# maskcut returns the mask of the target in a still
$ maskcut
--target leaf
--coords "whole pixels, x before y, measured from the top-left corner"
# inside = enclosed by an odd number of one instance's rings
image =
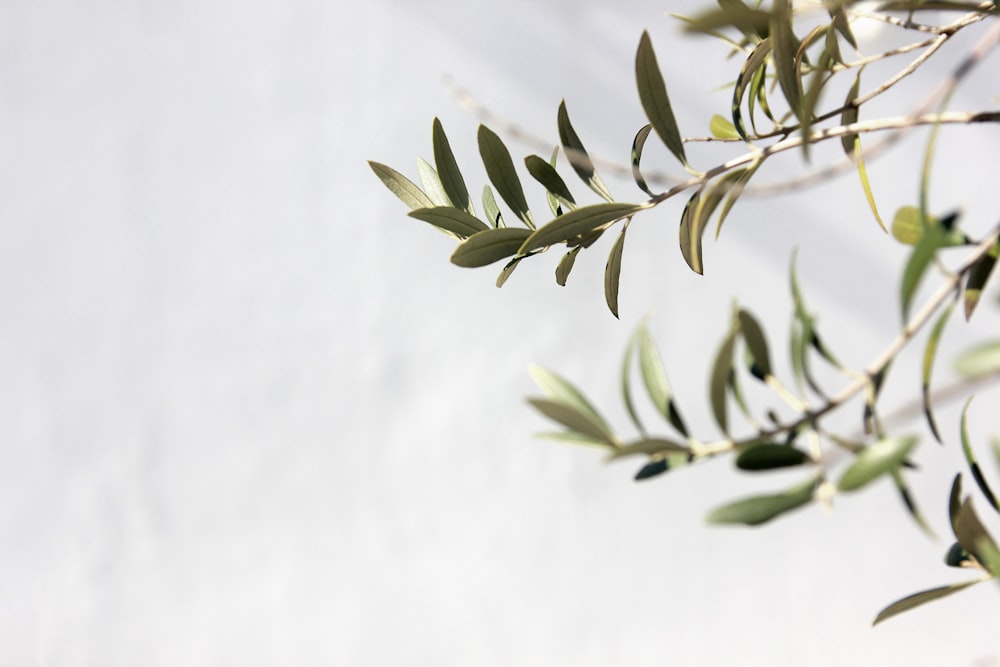
[[[796,66],[796,53],[800,44],[793,31],[792,10],[790,0],[775,0],[771,18],[771,37],[773,44],[773,59],[780,87],[790,108],[800,123],[805,124],[809,119],[805,118],[798,70]]]
[[[507,148],[496,134],[484,125],[480,125],[478,132],[478,141],[480,153],[488,176],[500,196],[529,229],[534,229],[534,225],[523,191],[520,180],[516,172],[513,161]]]
[[[536,364],[531,364],[528,371],[537,385],[549,399],[567,404],[586,416],[592,421],[597,424],[605,431],[611,431],[607,423],[585,396],[571,383],[563,377]]]
[[[559,432],[544,432],[534,434],[534,437],[559,442],[603,450],[606,451],[612,446],[602,440],[593,438],[573,431],[561,431]]]
[[[438,174],[432,165],[422,158],[418,158],[418,172],[420,180],[424,190],[437,207],[452,207],[453,205],[445,190]]]
[[[717,187],[721,189],[724,184],[726,197],[718,216],[715,232],[715,238],[718,239],[722,226],[730,211],[744,190],[746,185],[762,163],[762,161],[756,161],[749,168],[735,170],[718,181],[715,186],[709,186],[710,188]]]
[[[620,375],[620,384],[624,405],[629,416],[636,428],[641,434],[645,435],[645,429],[639,417],[632,400],[631,381],[630,377],[631,373],[631,364],[633,351],[637,343],[639,332],[645,326],[641,326],[630,338],[623,354],[623,358]]]
[[[877,207],[864,159],[860,136],[856,134],[849,134],[841,138],[843,148],[848,157],[854,158],[858,173],[868,205],[877,223],[884,232],[888,231],[880,214]],[[859,115],[859,107],[851,103],[859,96],[860,78],[860,69],[845,99],[845,107],[841,117],[841,125],[847,125],[857,122]]]
[[[664,473],[669,469],[669,461],[665,458],[661,458],[650,462],[645,465],[635,474],[634,479],[637,481],[648,479]]]
[[[979,258],[970,269],[964,293],[965,318],[968,322],[979,301],[982,291],[990,276],[1000,254],[1000,240],[996,240],[987,253]]]
[[[756,46],[742,66],[734,87],[733,97],[731,105],[731,110],[734,127],[741,138],[748,142],[748,136],[743,122],[741,109],[743,97],[747,88],[752,82],[755,76],[765,65],[772,49],[772,39],[768,38],[763,40]],[[751,108],[751,119],[753,114]]]
[[[487,229],[474,234],[456,248],[451,257],[451,262],[459,266],[471,268],[485,266],[516,254],[525,239],[531,234],[530,230],[522,228],[502,228],[498,229]]]
[[[740,308],[738,315],[741,333],[754,360],[754,364],[762,379],[772,375],[772,371],[767,342],[762,327],[749,311]]]
[[[735,461],[737,468],[748,471],[761,471],[798,466],[808,462],[810,458],[806,453],[792,446],[770,443],[761,443],[747,448],[740,452]]]
[[[963,352],[955,361],[955,371],[961,375],[968,378],[980,377],[1000,372],[1000,340],[995,340],[977,345]]]
[[[519,263],[525,256],[516,256],[506,264],[497,278],[496,283],[497,288],[501,288],[507,280],[519,264]]]
[[[983,475],[976,456],[972,449],[967,429],[967,413],[973,397],[971,395],[966,402],[961,415],[960,432],[963,452],[973,477],[987,501],[994,509],[1000,512],[1000,504],[985,478]]]
[[[683,210],[679,227],[679,242],[682,255],[691,270],[700,275],[704,272],[702,252],[702,239],[705,229],[704,220],[699,221],[696,214],[704,187],[693,194]]]
[[[411,209],[424,208],[433,208],[434,204],[431,200],[422,190],[406,177],[389,166],[369,160],[368,164],[385,186]]]
[[[691,32],[708,33],[722,28],[733,27],[746,34],[765,35],[768,29],[770,14],[765,11],[757,9],[751,9],[741,2],[725,2],[724,6],[719,9],[713,9],[695,18],[684,26],[685,32]]]
[[[599,203],[578,208],[563,214],[536,230],[525,242],[520,250],[521,254],[569,240],[608,225],[618,220],[630,216],[647,206],[624,203]]]
[[[878,613],[872,624],[874,626],[892,617],[915,608],[932,601],[945,597],[981,582],[982,579],[968,581],[935,588],[916,593],[903,598],[889,605]]]
[[[501,228],[505,226],[502,216],[492,191],[489,185],[484,185],[483,193],[482,197],[485,215],[495,228]]]
[[[924,413],[933,436],[940,443],[942,442],[933,413],[933,408],[931,400],[930,384],[939,341],[944,329],[954,309],[956,301],[952,300],[938,318],[928,337],[924,352],[922,367],[922,399]]]
[[[616,459],[624,457],[643,454],[648,455],[656,455],[668,453],[681,453],[688,454],[689,450],[686,446],[680,443],[666,439],[660,438],[642,438],[638,440],[621,446],[615,449],[610,455],[610,459]]]
[[[891,227],[891,233],[896,240],[906,245],[917,246],[924,236],[924,221],[921,216],[920,209],[912,206],[902,206],[896,212]],[[959,229],[948,229],[941,242],[943,247],[959,246],[968,243],[965,236]],[[940,226],[942,222],[941,218],[930,216],[927,220],[927,225],[932,228]]]
[[[636,331],[635,338],[638,348],[640,370],[647,393],[660,414],[681,434],[688,438],[688,430],[673,400],[670,387],[660,354],[655,342],[644,325]]]
[[[628,228],[626,224],[622,229],[612,249],[605,267],[605,282],[604,280],[606,302],[613,315],[617,318],[619,317],[618,306],[619,285],[623,250],[625,238],[625,234]]]
[[[937,541],[937,535],[918,508],[900,469],[897,469],[890,472],[901,499],[908,512],[920,529],[932,539]]]
[[[438,175],[445,192],[452,203],[458,208],[464,209],[471,215],[475,216],[475,212],[465,183],[440,120],[435,117],[433,123],[433,141],[434,157]]]
[[[631,153],[632,174],[635,182],[640,189],[651,197],[655,196],[649,187],[641,173],[640,168],[640,164],[642,152],[645,142],[652,129],[652,124],[645,124],[637,133],[633,141]]]
[[[525,164],[530,174],[551,193],[566,204],[575,206],[575,201],[563,180],[551,164],[537,155],[530,155],[525,158]]]
[[[582,248],[580,245],[568,251],[562,258],[557,266],[555,274],[557,283],[561,286],[565,286],[569,275],[575,263],[576,257]]]
[[[720,139],[738,139],[742,137],[731,121],[718,114],[714,114],[711,118],[709,127],[711,135]]]
[[[837,6],[833,7],[829,7],[829,13],[832,19],[832,24],[836,31],[840,33],[851,46],[856,49],[858,48],[856,40],[852,32],[850,24],[844,6]]]
[[[575,172],[594,192],[609,202],[613,202],[613,198],[600,177],[584,146],[579,138],[570,121],[564,99],[560,104],[558,112],[558,130],[565,154]]]
[[[911,303],[921,280],[927,268],[934,258],[938,250],[946,245],[947,230],[943,224],[929,225],[912,251],[904,270],[901,285],[900,299],[903,321],[908,321]]]
[[[447,232],[460,239],[467,238],[480,231],[490,229],[487,225],[480,220],[459,209],[441,206],[430,208],[418,208],[409,212],[409,216],[429,223]]]
[[[617,447],[614,436],[600,424],[596,422],[589,416],[572,405],[560,401],[537,398],[529,398],[528,402],[546,417],[561,424],[570,430],[592,439],[604,442],[610,447]]]
[[[657,62],[648,31],[644,31],[636,54],[636,76],[639,95],[644,110],[655,130],[670,152],[684,165],[688,165],[681,136],[672,110],[664,81]]]
[[[710,512],[706,519],[710,523],[743,524],[753,526],[765,523],[783,514],[808,504],[812,501],[818,482],[818,478],[811,478],[805,482],[779,494],[754,496],[733,502],[717,508]]]
[[[732,370],[733,350],[738,329],[734,326],[727,334],[722,343],[715,358],[710,379],[710,398],[713,415],[718,426],[724,434],[728,434],[728,423],[726,399],[727,395],[728,378]]]
[[[847,492],[859,489],[892,470],[898,469],[919,440],[916,436],[895,436],[883,439],[863,449],[857,456],[855,460],[841,476],[837,486],[840,491]]]
[[[959,510],[954,525],[955,536],[963,548],[985,567],[998,548],[996,543],[983,526],[973,507],[971,498],[967,498],[962,504]],[[1000,571],[989,570],[993,576],[1000,576]]]

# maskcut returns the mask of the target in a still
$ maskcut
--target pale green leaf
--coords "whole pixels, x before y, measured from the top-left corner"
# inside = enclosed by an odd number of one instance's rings
[[[917,436],[895,436],[883,439],[863,449],[840,478],[837,485],[839,490],[845,492],[860,489],[881,476],[899,468],[918,442]]]
[[[418,172],[420,180],[424,190],[437,207],[451,207],[453,204],[445,190],[438,173],[432,165],[422,158],[418,158]]]
[[[722,432],[728,435],[727,388],[729,384],[729,376],[732,371],[733,351],[736,339],[737,330],[735,327],[730,329],[723,341],[716,355],[711,374],[709,390],[712,412],[716,422]]]
[[[709,523],[742,524],[753,526],[765,523],[783,514],[806,505],[812,501],[818,481],[816,478],[811,478],[804,483],[778,494],[753,496],[724,505],[711,511],[706,519]]]
[[[926,590],[907,596],[891,604],[878,613],[872,624],[874,626],[892,617],[920,606],[929,602],[943,598],[983,581],[982,579],[978,579]]]
[[[766,38],[755,47],[742,66],[735,84],[731,106],[731,110],[734,127],[740,137],[747,141],[748,137],[742,117],[742,103],[745,92],[754,80],[758,73],[762,71],[772,50],[772,43],[770,38]],[[752,94],[750,100],[751,106],[756,95]],[[750,113],[752,119],[753,111],[751,107]]]
[[[1000,254],[1000,239],[993,244],[988,253],[980,257],[970,269],[964,292],[964,303],[966,320],[970,319],[973,312],[980,299],[982,291],[992,272]]]
[[[545,416],[574,432],[595,440],[603,441],[612,447],[617,447],[614,437],[609,431],[587,414],[581,411],[574,406],[561,401],[537,398],[531,398],[527,401]]]
[[[611,431],[607,423],[590,402],[575,386],[563,377],[536,364],[530,364],[529,372],[537,385],[543,391],[547,398],[567,404],[584,414],[591,420],[606,431]]]
[[[635,338],[638,348],[640,370],[644,385],[651,400],[658,411],[678,432],[687,437],[688,431],[673,398],[668,380],[659,351],[653,338],[643,324],[636,332]]]
[[[961,375],[968,377],[980,377],[1000,372],[1000,339],[979,344],[965,351],[956,359],[955,370]]]
[[[738,139],[742,137],[731,121],[718,114],[714,114],[711,118],[709,127],[711,135],[720,139]]]
[[[610,458],[614,459],[641,454],[646,455],[656,455],[668,453],[689,453],[688,447],[680,443],[662,438],[644,438],[633,442],[625,444],[617,448],[610,454]]]
[[[581,246],[577,246],[568,251],[562,258],[557,266],[555,274],[557,283],[561,286],[565,286],[569,275],[575,264],[576,258],[582,248]]]
[[[704,188],[695,192],[688,201],[682,213],[679,229],[679,244],[683,258],[691,270],[700,275],[704,273],[702,247],[702,239],[705,228],[704,219],[699,222],[697,214],[700,199]]]
[[[374,161],[369,161],[368,164],[385,186],[411,209],[426,208],[432,208],[436,205],[419,187],[399,172],[388,166]]]
[[[483,193],[482,197],[485,215],[490,222],[496,228],[501,228],[505,226],[501,213],[496,201],[492,190],[488,185],[484,185]]]
[[[930,383],[939,342],[944,329],[952,314],[956,301],[952,300],[938,318],[928,337],[924,352],[922,366],[922,400],[924,413],[933,436],[938,442],[942,442],[934,416],[931,398]]]
[[[641,157],[645,142],[653,128],[651,124],[645,124],[637,133],[633,141],[631,153],[632,174],[635,182],[640,189],[651,197],[655,196],[642,175],[640,168]]]

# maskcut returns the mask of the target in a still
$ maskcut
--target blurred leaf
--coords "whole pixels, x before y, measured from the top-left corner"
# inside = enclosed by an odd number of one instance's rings
[[[863,416],[863,425],[865,434],[870,434],[874,433],[881,436],[881,430],[877,418],[876,404],[888,373],[891,368],[892,361],[890,361],[871,377],[871,381],[866,390],[866,398]]]
[[[385,186],[411,209],[424,208],[433,208],[434,204],[431,200],[422,190],[406,177],[389,166],[369,160],[368,164]]]
[[[600,203],[578,208],[563,214],[536,230],[525,242],[520,251],[522,255],[530,251],[570,240],[576,237],[596,230],[642,210],[647,206],[624,203]]]
[[[849,134],[841,138],[843,148],[848,157],[852,157],[855,161],[859,176],[868,205],[877,222],[883,231],[888,231],[878,210],[865,164],[861,142],[860,135],[856,134]],[[859,96],[861,69],[858,73],[845,99],[845,107],[841,117],[841,125],[847,125],[857,122],[859,115],[859,107],[850,103]]]
[[[722,432],[728,435],[727,396],[728,379],[732,371],[733,351],[738,330],[735,326],[730,329],[719,348],[713,366],[710,378],[710,398],[713,415],[717,424]]]
[[[546,189],[546,199],[553,217],[557,217],[563,213],[562,204],[552,192]],[[548,164],[549,164],[553,171],[556,169],[557,161],[560,148],[555,146],[552,153]],[[567,205],[572,209],[574,202],[569,202]],[[560,176],[560,183],[562,181]]]
[[[645,124],[637,133],[633,141],[631,153],[632,172],[634,181],[640,189],[651,197],[655,196],[649,187],[641,173],[640,166],[642,153],[645,142],[653,128],[652,124]]]
[[[900,299],[903,321],[909,320],[910,307],[918,286],[927,268],[933,260],[938,250],[947,245],[947,237],[949,229],[943,224],[929,225],[914,248],[904,269],[901,285]]]
[[[933,407],[931,399],[930,383],[939,342],[944,329],[954,309],[956,301],[952,300],[938,318],[928,337],[923,356],[922,371],[922,394],[923,410],[930,429],[935,439],[940,443],[942,442],[933,413]]]
[[[604,280],[606,302],[613,315],[617,318],[619,317],[618,308],[618,302],[619,286],[622,258],[625,236],[628,226],[626,223],[623,227],[610,253],[605,269],[605,282]]]
[[[967,551],[959,543],[955,541],[946,553],[945,562],[949,567],[969,567],[972,561]]]
[[[501,288],[519,264],[520,260],[524,258],[524,256],[516,256],[505,265],[498,277],[496,281],[496,288]]]
[[[647,117],[657,133],[668,149],[681,163],[687,166],[684,145],[676,123],[662,75],[659,68],[648,32],[644,31],[638,49],[636,59],[636,74],[639,96]]]
[[[1000,240],[997,240],[991,247],[988,253],[980,257],[970,269],[964,293],[965,318],[969,320],[979,301],[982,291],[990,276],[1000,254]]]
[[[735,28],[746,34],[765,36],[767,32],[770,18],[770,14],[762,10],[749,8],[744,3],[737,1],[720,2],[721,8],[710,10],[690,21],[685,27],[685,32],[693,32],[706,33],[729,27]]]
[[[766,338],[760,324],[750,312],[744,309],[740,309],[738,315],[741,332],[754,361],[755,368],[761,373],[761,380],[772,374],[772,370]]]
[[[917,246],[924,236],[924,225],[919,208],[911,206],[904,206],[896,211],[891,227],[891,233],[896,240],[906,245]],[[961,246],[967,243],[966,237],[960,230],[949,227],[946,223],[946,230],[943,234],[941,247]],[[927,221],[928,227],[937,228],[943,223],[941,218],[930,216]],[[948,218],[954,220],[953,215]]]
[[[936,540],[937,536],[933,529],[917,506],[914,500],[911,492],[900,469],[890,471],[890,473],[903,503],[911,517],[921,530],[930,538]]]
[[[838,483],[838,489],[844,492],[853,491],[859,489],[885,474],[899,468],[919,439],[915,436],[896,436],[883,439],[867,447],[858,454],[855,460],[842,475]]]
[[[530,230],[522,228],[495,228],[481,231],[474,234],[456,248],[451,257],[451,262],[459,266],[471,268],[485,266],[516,254],[526,238],[531,234]]]
[[[907,596],[891,604],[878,613],[872,624],[874,626],[892,617],[915,608],[932,601],[945,597],[981,582],[981,579],[977,579],[927,590]]]
[[[962,503],[962,476],[960,472],[954,477],[949,498],[949,519],[954,534],[957,531],[956,524]]]
[[[664,473],[669,469],[669,464],[667,458],[662,458],[660,459],[654,460],[646,464],[635,474],[634,479],[637,481],[648,479]]]
[[[715,232],[715,238],[718,239],[722,226],[730,211],[744,190],[746,185],[762,163],[762,161],[756,161],[749,168],[735,170],[717,181],[714,187],[725,188],[726,196],[718,217]]]
[[[668,453],[689,453],[688,448],[683,444],[663,438],[643,438],[623,445],[615,449],[610,455],[610,459],[616,459],[624,457],[643,454],[648,455],[658,455]]]
[[[577,246],[568,251],[559,262],[556,269],[556,282],[561,286],[565,286],[569,275],[575,263],[576,257],[582,248]]]
[[[832,25],[837,32],[841,34],[844,38],[853,48],[858,49],[857,43],[852,31],[844,6],[831,6],[829,9],[829,14],[832,20]]]
[[[443,230],[460,239],[467,238],[480,231],[490,229],[487,225],[480,220],[459,209],[451,207],[440,206],[431,208],[418,208],[409,212],[409,216],[429,223]]]
[[[471,215],[475,216],[475,212],[465,183],[440,120],[435,117],[433,123],[433,145],[435,162],[440,181],[448,198],[458,208],[464,209]]]
[[[485,215],[490,222],[496,228],[501,228],[505,226],[502,216],[492,191],[489,185],[484,185],[483,193],[482,197]]]
[[[594,192],[609,202],[613,202],[613,198],[597,172],[585,148],[571,124],[566,107],[565,101],[561,101],[558,112],[558,130],[565,154],[575,172]]]
[[[594,407],[576,387],[563,377],[536,364],[530,364],[529,372],[536,383],[543,392],[547,398],[569,405],[586,416],[606,432],[611,430],[607,423]]]
[[[779,84],[789,107],[800,123],[805,124],[809,119],[805,118],[798,70],[796,66],[796,53],[800,44],[793,31],[792,9],[790,0],[775,0],[771,17],[770,32],[773,45],[773,60],[777,73]]]
[[[955,371],[966,378],[980,377],[1000,372],[1000,340],[995,340],[977,345],[965,351],[955,360]]]
[[[424,190],[437,207],[450,207],[454,206],[445,190],[443,185],[437,172],[432,165],[422,158],[418,158],[418,172],[420,180]]]
[[[745,92],[752,82],[757,72],[763,68],[772,49],[771,39],[767,38],[760,42],[751,53],[742,66],[734,87],[731,109],[734,128],[743,140],[748,142],[748,136],[742,118],[742,102]],[[751,119],[753,113],[751,108]]]
[[[731,121],[718,114],[714,114],[711,118],[709,128],[712,136],[721,139],[738,139],[742,137]]]
[[[706,519],[710,523],[730,523],[750,525],[759,525],[771,520],[780,515],[808,504],[812,501],[819,479],[811,478],[805,482],[779,494],[754,496],[730,503],[717,508],[710,512]]]
[[[607,443],[609,447],[618,448],[614,437],[609,431],[587,414],[581,411],[574,406],[561,401],[537,398],[529,398],[528,402],[546,417],[563,425],[571,431],[581,434],[589,438]]]
[[[792,446],[770,443],[761,443],[747,448],[740,452],[735,462],[738,469],[750,471],[761,471],[798,466],[810,461],[808,454]]]
[[[501,197],[513,211],[525,224],[530,229],[534,229],[534,223],[527,205],[520,180],[515,169],[513,161],[509,152],[498,135],[484,125],[479,125],[478,138],[479,150],[489,179]]]
[[[954,524],[955,535],[960,544],[982,565],[986,568],[987,562],[993,560],[992,556],[997,550],[997,545],[982,524],[973,507],[971,498],[967,498],[961,506]],[[987,570],[994,576],[1000,576],[1000,571]]]
[[[565,204],[575,205],[575,201],[563,180],[551,164],[537,155],[530,155],[525,158],[526,166],[530,174],[551,193]]]
[[[595,439],[586,435],[572,431],[561,431],[559,432],[544,432],[534,434],[534,437],[559,442],[598,449],[606,451],[613,446],[600,439]]]
[[[690,268],[697,274],[702,275],[704,270],[702,252],[702,239],[705,227],[703,218],[700,222],[697,218],[699,203],[704,187],[693,194],[683,210],[679,227],[679,243],[683,258]]]
[[[632,399],[631,380],[631,364],[633,351],[636,346],[640,330],[645,329],[643,324],[630,338],[624,352],[621,368],[620,379],[620,384],[623,400],[628,414],[631,420],[640,434],[645,435],[645,429],[640,419],[636,410]]]
[[[687,437],[688,430],[672,397],[670,387],[660,354],[654,341],[647,328],[643,325],[636,331],[635,338],[638,347],[640,371],[648,394],[652,402],[659,412],[678,432]]]
[[[967,415],[973,396],[969,396],[962,410],[960,426],[960,433],[963,452],[972,475],[983,495],[992,507],[1000,513],[1000,504],[985,478],[971,445],[967,428]],[[1000,571],[996,574],[1000,575]]]

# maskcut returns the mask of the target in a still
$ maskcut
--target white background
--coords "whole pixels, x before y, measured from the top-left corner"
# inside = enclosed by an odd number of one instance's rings
[[[832,516],[812,507],[759,530],[708,528],[701,519],[712,506],[747,493],[779,490],[800,480],[800,473],[747,477],[722,460],[635,485],[636,462],[603,466],[599,454],[531,438],[547,426],[522,401],[535,390],[525,369],[534,360],[571,378],[628,434],[616,387],[620,354],[633,327],[648,315],[688,421],[704,438],[714,438],[704,379],[735,297],[765,320],[783,369],[789,252],[798,244],[803,286],[830,344],[857,368],[875,356],[898,327],[897,283],[906,252],[877,230],[853,175],[793,197],[740,202],[717,243],[706,240],[706,277],[688,272],[675,245],[680,200],[638,217],[626,245],[620,322],[608,315],[600,289],[609,238],[581,256],[566,288],[553,284],[554,254],[526,262],[501,291],[492,287],[497,267],[470,272],[448,264],[452,241],[407,215],[364,164],[374,158],[416,178],[415,156],[431,157],[431,118],[441,117],[474,193],[486,182],[475,152],[475,118],[456,104],[442,80],[449,74],[497,113],[550,140],[555,137],[555,109],[563,97],[590,152],[622,161],[642,117],[632,79],[634,51],[643,28],[650,28],[684,134],[705,134],[708,114],[725,111],[737,66],[719,42],[684,38],[659,2],[472,2],[52,2],[0,6],[0,663],[7,665],[999,665],[997,588],[990,583],[870,630],[874,612],[901,595],[971,576],[945,567],[947,489],[960,464],[955,408],[940,411],[947,446],[932,445],[920,421],[904,428],[925,434],[913,491],[942,539],[931,543],[907,518],[890,483],[838,500]],[[962,205],[973,233],[994,222],[997,130],[949,130],[934,183],[937,210]],[[871,166],[884,215],[914,201],[923,133],[913,135],[915,147]],[[998,90],[988,62],[956,99],[954,108],[983,107]],[[896,369],[886,401],[916,394],[916,357]],[[973,433],[997,432],[988,395],[974,403]],[[926,79],[900,88],[897,114],[929,88]],[[762,182],[802,170],[800,155],[789,155]],[[956,321],[946,353],[979,336]],[[640,198],[633,184],[608,180],[620,199]],[[986,332],[998,329],[994,305],[980,314]],[[651,148],[649,161],[674,170],[669,158]],[[517,158],[537,149],[509,141]],[[545,199],[528,186],[537,217]],[[579,199],[585,188],[563,171]]]

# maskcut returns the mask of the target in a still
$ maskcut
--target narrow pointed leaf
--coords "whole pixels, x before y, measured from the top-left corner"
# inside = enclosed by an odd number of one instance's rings
[[[440,120],[436,117],[433,122],[433,146],[435,163],[440,180],[445,192],[452,203],[458,208],[465,210],[471,215],[476,215],[463,177],[459,168]]]
[[[699,189],[688,201],[682,213],[679,229],[679,242],[682,255],[689,268],[699,275],[703,275],[704,269],[703,262],[702,239],[704,233],[706,219],[698,220],[697,212],[703,189]]]
[[[969,320],[979,301],[982,291],[992,272],[1000,254],[1000,240],[996,240],[988,253],[979,258],[970,270],[964,293],[965,320]]]
[[[960,508],[954,524],[955,535],[959,543],[981,564],[986,566],[988,561],[992,560],[992,556],[998,549],[996,543],[983,526],[973,507],[971,497],[965,499]],[[990,571],[995,576],[1000,576],[1000,572]]]
[[[632,174],[635,182],[640,189],[651,197],[655,196],[649,187],[641,173],[640,165],[643,148],[648,137],[653,128],[652,124],[645,124],[637,133],[633,141],[631,153]]]
[[[635,474],[634,479],[639,481],[651,478],[667,472],[670,466],[667,458],[661,458],[650,462],[646,464]]]
[[[572,405],[560,401],[540,398],[531,398],[527,401],[546,417],[564,426],[569,430],[606,443],[611,447],[617,447],[614,437],[600,424],[595,421],[587,414],[582,412]]]
[[[967,413],[973,397],[970,396],[967,400],[963,409],[961,417],[960,430],[962,449],[971,473],[973,477],[987,501],[994,509],[1000,512],[1000,504],[984,476],[975,454],[971,446],[967,428]]]
[[[710,399],[713,415],[718,426],[724,434],[728,434],[727,391],[729,384],[729,376],[732,371],[733,351],[738,330],[734,327],[728,332],[721,345],[715,359],[710,378]]]
[[[652,402],[659,412],[678,432],[687,437],[688,430],[673,400],[670,387],[660,354],[654,341],[645,326],[641,326],[636,333],[636,341],[638,348],[640,370],[646,390]]]
[[[609,202],[613,202],[613,198],[597,172],[594,165],[571,123],[567,111],[565,101],[561,101],[558,112],[558,130],[565,154],[575,172],[594,192]]]
[[[874,626],[892,617],[920,606],[929,602],[943,598],[967,588],[982,581],[982,578],[964,582],[931,589],[916,593],[903,598],[891,604],[878,613],[872,624]]]
[[[684,28],[686,32],[707,33],[728,27],[733,27],[746,34],[751,34],[762,36],[767,33],[770,16],[768,12],[758,9],[751,9],[741,2],[725,2],[721,8],[710,10],[687,23]]]
[[[501,228],[505,226],[500,210],[494,197],[493,192],[489,185],[485,185],[483,191],[482,199],[486,217],[495,228]]]
[[[861,71],[859,70],[850,89],[845,99],[844,105],[845,107],[841,115],[841,125],[849,125],[858,121],[859,115],[859,107],[852,103],[859,95],[860,89]],[[848,134],[841,137],[841,141],[844,152],[850,157],[853,156],[858,147],[856,141],[858,134]]]
[[[853,491],[861,488],[883,475],[893,470],[898,469],[917,443],[917,436],[897,436],[881,440],[867,447],[858,454],[855,460],[843,474],[838,482],[838,489],[844,492]]]
[[[740,137],[747,141],[748,137],[742,116],[742,102],[745,93],[757,74],[765,65],[772,49],[772,39],[768,38],[763,40],[756,46],[742,66],[734,87],[731,109],[732,118],[734,127]],[[751,102],[755,96],[751,95]],[[751,118],[753,113],[751,108]]]
[[[529,372],[536,383],[546,396],[549,399],[567,404],[584,414],[591,420],[602,427],[606,431],[611,431],[607,423],[590,402],[575,386],[563,377],[536,364],[530,364]]]
[[[478,140],[480,153],[488,176],[491,182],[500,196],[529,229],[534,229],[534,224],[523,191],[520,180],[515,169],[510,153],[498,135],[484,125],[479,125]]]
[[[716,182],[716,187],[725,187],[725,198],[718,216],[715,232],[715,238],[718,239],[723,224],[729,213],[744,190],[747,184],[762,163],[761,161],[757,161],[747,168],[734,171]]]
[[[499,229],[488,229],[478,232],[459,245],[452,255],[451,260],[455,265],[471,268],[484,266],[515,255],[525,239],[531,234],[530,230],[522,228],[503,228]]]
[[[933,407],[931,399],[930,383],[939,342],[944,329],[952,314],[956,301],[952,300],[938,318],[928,337],[923,356],[922,371],[922,400],[924,413],[930,429],[935,439],[940,443],[942,442],[933,413]]]
[[[557,432],[544,432],[534,434],[534,437],[563,443],[608,451],[612,446],[600,439],[596,439],[574,431],[561,431]]]
[[[621,203],[600,203],[578,208],[563,214],[536,230],[525,242],[520,251],[522,255],[527,252],[571,240],[578,236],[597,230],[623,218],[627,217],[643,209],[645,205]]]
[[[772,375],[772,370],[766,338],[762,328],[758,321],[749,311],[741,309],[738,314],[741,332],[753,358],[756,367],[763,378]]]
[[[683,142],[676,123],[662,75],[660,71],[648,32],[644,32],[641,38],[636,57],[636,74],[639,96],[646,115],[655,130],[668,149],[682,164],[687,165]]]
[[[410,211],[409,216],[429,223],[461,239],[467,238],[478,232],[489,229],[485,223],[462,210],[451,207],[440,206],[431,208],[421,208]]]
[[[747,448],[740,452],[735,461],[737,468],[748,471],[763,471],[798,466],[809,462],[810,458],[806,453],[794,447],[790,446],[772,443],[762,443]]]
[[[912,494],[900,469],[889,471],[902,501],[905,507],[913,520],[924,533],[933,540],[937,540],[937,535],[917,506]]]
[[[845,8],[842,6],[829,8],[829,13],[832,19],[832,24],[835,29],[853,48],[857,49],[857,43],[852,31]]]
[[[789,107],[801,124],[805,122],[801,88],[798,70],[796,66],[796,58],[799,42],[793,31],[792,10],[790,0],[775,0],[771,18],[771,36],[773,43],[773,59],[777,72],[778,81]]]
[[[385,186],[411,209],[426,208],[432,208],[436,205],[419,187],[399,172],[388,166],[374,161],[369,161],[368,164]]]
[[[626,232],[628,227],[624,225],[610,253],[605,269],[605,282],[604,280],[606,302],[613,315],[617,318],[619,317],[618,306],[619,285],[623,250]]]
[[[553,195],[557,198],[570,205],[575,205],[575,201],[566,184],[551,164],[537,155],[530,155],[525,158],[525,163],[529,173]]]
[[[565,286],[578,254],[582,246],[578,246],[568,251],[563,257],[557,266],[555,274],[557,283],[561,286]]]
[[[965,351],[956,359],[955,369],[959,374],[969,378],[986,376],[1000,371],[1000,339],[980,344]]]
[[[630,338],[623,354],[620,376],[620,385],[624,404],[627,412],[631,420],[640,434],[645,435],[646,431],[636,409],[632,398],[631,379],[631,374],[633,350],[636,346],[639,333],[638,329]]]
[[[812,478],[804,483],[779,494],[754,496],[730,503],[714,509],[706,518],[709,523],[742,524],[753,526],[765,523],[783,514],[804,506],[812,502],[818,479]]]
[[[418,172],[420,180],[424,190],[437,207],[451,207],[453,204],[445,190],[438,173],[432,165],[422,158],[418,158]]]
[[[499,289],[507,280],[519,264],[520,260],[524,258],[524,256],[516,256],[506,264],[497,278],[496,285]]]
[[[636,441],[628,443],[616,448],[610,455],[610,459],[616,459],[628,456],[641,455],[656,455],[670,453],[689,453],[688,448],[683,444],[663,438],[643,438]]]
[[[911,303],[921,280],[927,268],[931,263],[937,251],[944,245],[945,231],[939,224],[925,229],[923,235],[911,253],[904,270],[900,291],[900,299],[903,321],[905,322],[909,317]]]

